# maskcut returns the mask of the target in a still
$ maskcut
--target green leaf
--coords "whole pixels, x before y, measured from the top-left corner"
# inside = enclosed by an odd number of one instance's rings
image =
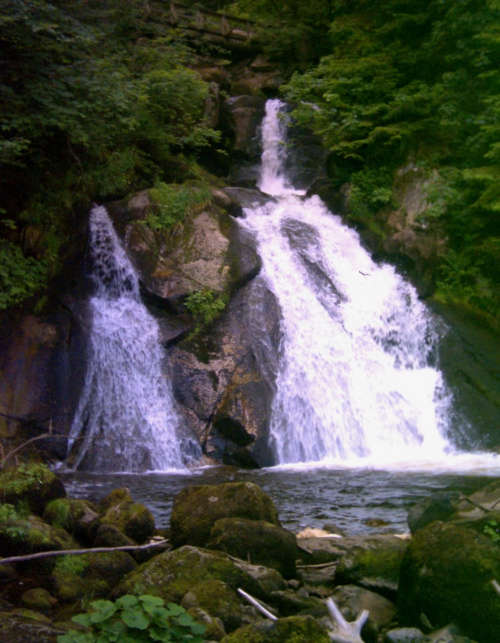
[[[150,619],[143,611],[139,609],[134,609],[132,608],[127,610],[122,613],[122,619],[126,625],[132,628],[143,630],[147,629],[150,624]]]

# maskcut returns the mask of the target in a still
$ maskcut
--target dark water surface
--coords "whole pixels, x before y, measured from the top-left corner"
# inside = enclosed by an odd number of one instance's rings
[[[277,507],[282,525],[296,533],[306,526],[321,528],[327,523],[332,523],[350,534],[385,532],[407,533],[406,512],[411,505],[435,491],[453,489],[469,494],[491,482],[495,477],[446,473],[393,472],[364,469],[325,469],[285,470],[277,468],[250,472],[226,467],[213,467],[186,474],[153,473],[140,475],[135,474],[65,474],[63,478],[69,496],[98,501],[116,487],[128,487],[134,500],[145,504],[154,514],[159,528],[168,527],[173,497],[186,486],[239,481],[251,481],[259,485],[270,495]]]

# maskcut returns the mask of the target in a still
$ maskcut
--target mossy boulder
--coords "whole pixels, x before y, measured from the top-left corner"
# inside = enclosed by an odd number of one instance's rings
[[[335,584],[354,584],[379,593],[392,600],[396,598],[398,587],[400,565],[405,551],[408,545],[408,541],[390,535],[379,535],[352,539],[352,544],[341,559],[335,573]]]
[[[55,526],[59,527],[72,534],[78,539],[84,542],[89,542],[88,530],[93,521],[98,518],[96,507],[86,500],[65,498],[60,498],[50,502],[45,508],[43,515],[43,519],[47,522]]]
[[[12,505],[0,505],[0,551],[4,557],[28,554],[47,551],[71,549],[78,546],[71,536],[61,528],[48,524],[35,514],[24,514],[16,511]]]
[[[99,509],[101,514],[105,514],[111,507],[125,501],[131,502],[133,501],[129,489],[125,487],[121,487],[113,490],[106,496],[100,500],[99,505]]]
[[[90,596],[96,597],[103,596],[108,596],[121,579],[136,567],[136,562],[127,552],[100,552],[74,556],[63,556],[58,558],[51,575],[51,581],[55,595],[61,602],[72,602]]]
[[[414,505],[409,509],[407,519],[410,530],[413,533],[437,520],[446,521],[457,512],[458,508],[459,493],[454,491],[439,491],[422,500]]]
[[[46,611],[50,610],[57,605],[57,600],[46,589],[38,587],[39,588],[33,588],[23,593],[21,597],[21,601],[22,605],[29,609],[40,611]]]
[[[52,500],[65,497],[66,493],[63,483],[53,472],[44,465],[40,464],[27,463],[16,467],[11,467],[0,471],[0,503],[28,507],[35,514],[42,515],[46,505]]]
[[[418,625],[422,612],[434,626],[440,627],[452,622],[461,627],[466,635],[482,643],[490,643],[498,639],[500,616],[500,599],[491,582],[500,578],[500,547],[498,543],[475,531],[452,523],[435,522],[415,534],[403,558],[400,577],[398,605],[402,624]]]
[[[148,508],[141,504],[126,499],[111,506],[101,518],[100,523],[114,526],[137,543],[145,543],[152,535],[155,528],[155,523],[154,516]]]
[[[269,496],[258,486],[250,482],[218,484],[210,485],[186,487],[174,499],[171,517],[171,539],[175,547],[187,544],[202,547],[206,545],[210,537],[210,533],[217,520],[224,518],[242,518],[250,520],[262,520],[279,526],[278,514],[273,502]]]
[[[214,618],[219,618],[223,624],[226,632],[230,632],[241,626],[244,613],[243,607],[239,600],[235,591],[230,588],[223,582],[219,580],[208,580],[197,584],[190,589],[185,595],[182,601],[182,606],[187,610],[194,607],[200,608]]]
[[[223,518],[216,522],[210,533],[210,538],[207,544],[207,548],[223,551],[235,557],[278,570],[286,578],[293,578],[296,572],[297,544],[295,535],[279,526],[265,521],[249,520],[241,518]]]
[[[117,588],[115,593],[117,596],[125,594],[150,594],[161,597],[167,602],[181,602],[186,593],[196,585],[205,581],[218,580],[223,582],[234,591],[239,587],[258,597],[263,597],[264,593],[258,582],[252,578],[249,574],[241,569],[225,554],[189,546],[185,546],[179,549],[161,554],[140,566],[126,577]]]
[[[232,633],[222,639],[222,643],[331,643],[327,631],[321,624],[311,617],[307,616],[292,616],[292,617],[280,619],[276,621],[263,621],[236,630]]]
[[[24,614],[8,613],[0,613],[0,643],[56,643],[58,635],[64,634],[65,630],[56,628],[52,625],[40,613],[39,618],[33,618],[33,615],[28,615],[26,610]]]

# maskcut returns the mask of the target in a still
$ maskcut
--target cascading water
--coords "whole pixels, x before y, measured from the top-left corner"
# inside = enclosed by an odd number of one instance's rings
[[[69,465],[74,469],[81,467],[95,471],[133,471],[183,469],[187,451],[193,446],[184,444],[178,432],[179,422],[170,388],[162,373],[161,365],[163,357],[158,338],[158,325],[141,302],[137,276],[120,243],[104,207],[95,207],[90,214],[90,260],[92,265],[91,278],[96,292],[89,302],[92,319],[92,327],[89,340],[90,352],[84,388],[71,428]]]
[[[419,300],[414,289],[401,278],[390,265],[377,265],[361,246],[357,234],[342,223],[339,217],[330,213],[318,197],[306,198],[293,190],[283,171],[285,126],[279,114],[283,105],[277,100],[270,100],[262,128],[263,156],[260,189],[273,197],[265,206],[245,209],[246,217],[241,223],[254,236],[263,264],[262,277],[279,302],[282,315],[282,341],[271,424],[271,441],[278,463],[316,462],[324,460],[378,463],[422,459],[439,459],[452,449],[446,438],[450,399],[439,371],[433,363],[439,333],[430,314]]]

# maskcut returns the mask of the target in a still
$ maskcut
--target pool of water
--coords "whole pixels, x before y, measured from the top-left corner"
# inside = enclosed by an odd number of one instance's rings
[[[434,491],[454,489],[469,495],[500,476],[500,470],[490,470],[480,475],[475,472],[467,473],[424,471],[392,471],[361,468],[338,468],[324,467],[276,468],[255,471],[247,471],[226,467],[210,467],[187,473],[110,474],[91,474],[85,473],[63,474],[68,496],[98,501],[116,487],[128,487],[135,501],[145,504],[154,513],[158,528],[168,527],[173,499],[185,486],[241,481],[251,481],[262,487],[273,499],[284,527],[297,533],[306,526],[321,528],[327,523],[333,524],[350,534],[366,534],[379,532],[403,533],[408,531],[406,517],[408,508]]]

